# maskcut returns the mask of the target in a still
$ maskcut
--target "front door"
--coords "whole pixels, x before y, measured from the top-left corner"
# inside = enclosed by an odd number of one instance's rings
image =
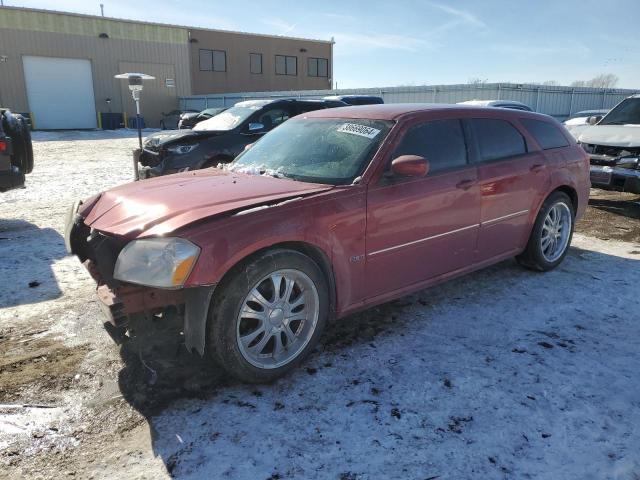
[[[388,171],[378,184],[369,187],[367,205],[366,260],[367,297],[371,298],[400,289],[463,267],[473,263],[480,213],[476,166],[469,164],[462,123],[456,119],[418,123],[408,130],[388,160]],[[430,170],[424,178],[396,178],[390,174],[390,163],[393,158],[410,154],[424,156],[430,163]]]

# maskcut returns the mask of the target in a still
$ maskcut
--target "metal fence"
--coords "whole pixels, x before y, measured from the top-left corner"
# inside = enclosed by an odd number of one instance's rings
[[[625,98],[633,94],[640,93],[640,90],[591,88],[560,86],[548,86],[506,83],[490,83],[474,85],[465,84],[459,85],[410,86],[402,87],[321,90],[264,92],[247,92],[222,94],[197,95],[180,98],[180,108],[199,110],[214,107],[229,107],[240,101],[261,98],[320,98],[330,95],[363,94],[383,96],[385,103],[455,103],[468,100],[515,100],[526,104],[536,111],[563,120],[575,113],[584,110],[611,108]]]

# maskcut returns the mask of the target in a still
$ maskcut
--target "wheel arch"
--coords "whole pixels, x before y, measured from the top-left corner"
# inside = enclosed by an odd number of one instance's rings
[[[549,193],[545,199],[555,192],[558,191],[565,193],[571,200],[574,213],[575,216],[578,212],[579,200],[578,195],[576,190],[572,187],[568,185],[561,185],[553,190],[553,191]]]
[[[227,269],[218,282],[218,286],[228,282],[246,263],[273,250],[292,250],[300,253],[310,258],[321,270],[327,282],[329,292],[330,304],[329,308],[331,319],[335,316],[337,297],[337,293],[335,276],[330,258],[321,248],[311,243],[303,241],[283,241],[263,247],[237,260],[231,267]]]

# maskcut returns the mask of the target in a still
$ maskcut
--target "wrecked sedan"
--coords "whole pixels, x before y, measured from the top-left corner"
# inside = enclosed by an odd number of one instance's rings
[[[141,164],[140,178],[147,178],[210,167],[231,162],[245,147],[290,118],[303,113],[320,109],[337,107],[347,105],[340,101],[319,100],[274,99],[270,100],[253,100],[241,102],[207,120],[202,121],[189,130],[184,129],[154,134],[146,139],[141,154],[136,153]]]
[[[615,107],[596,124],[587,128],[578,136],[578,140],[590,157],[590,176],[593,186],[605,189],[640,194],[640,95],[634,95],[624,100]]]
[[[547,116],[503,109],[414,105],[375,105],[318,111],[290,120],[258,141],[225,170],[212,168],[123,185],[90,198],[71,208],[65,236],[68,249],[82,260],[98,284],[98,294],[106,309],[108,329],[118,338],[143,314],[159,316],[170,307],[184,316],[183,336],[187,349],[208,356],[237,378],[250,382],[267,382],[294,368],[314,347],[328,321],[514,256],[526,267],[548,271],[562,262],[571,241],[574,221],[586,209],[589,187],[587,156],[559,123]]]

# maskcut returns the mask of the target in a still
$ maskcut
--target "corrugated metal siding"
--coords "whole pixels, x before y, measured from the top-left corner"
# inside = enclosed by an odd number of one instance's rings
[[[106,98],[111,98],[111,110],[115,112],[123,112],[120,81],[113,78],[115,74],[120,73],[119,62],[124,60],[132,62],[166,64],[175,65],[175,94],[181,97],[190,93],[190,76],[188,42],[180,44],[124,40],[116,38],[102,39],[95,36],[83,36],[28,30],[0,28],[0,55],[6,55],[8,60],[0,65],[0,103],[17,111],[29,111],[26,94],[22,60],[22,55],[46,56],[68,58],[79,58],[91,60],[97,111],[107,111]]]
[[[250,92],[226,94],[217,94],[190,96],[181,98],[181,108],[200,109],[218,106],[230,106],[242,100],[254,98],[279,98],[288,97],[321,98],[328,95],[342,95],[355,94],[378,95],[383,97],[386,103],[455,103],[468,100],[490,100],[497,99],[518,101],[526,104],[536,111],[550,115],[562,120],[574,113],[583,110],[611,108],[630,95],[640,93],[640,90],[584,88],[577,88],[562,86],[545,86],[500,83],[496,84],[468,85],[438,85],[430,86],[345,89],[326,91],[319,90],[268,92]]]

